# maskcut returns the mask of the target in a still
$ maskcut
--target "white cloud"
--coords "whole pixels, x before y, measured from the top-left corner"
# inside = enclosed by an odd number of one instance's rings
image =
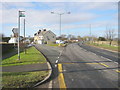
[[[51,9],[52,8],[40,10],[36,9],[34,9],[34,5],[31,3],[23,3],[25,4],[17,3],[7,3],[10,4],[6,6],[10,6],[12,4],[18,8],[19,9],[11,8],[4,8],[3,13],[0,11],[0,15],[2,13],[3,17],[3,22],[1,23],[8,24],[17,24],[18,20],[18,10],[25,10],[26,14],[26,18],[25,16],[27,22],[25,22],[30,24],[28,25],[27,26],[28,32],[32,33],[34,32],[30,32],[30,28],[31,29],[37,30],[41,28],[47,28],[56,31],[60,30],[59,29],[59,16],[54,14],[49,13],[52,11],[58,12],[56,11],[65,12],[68,10],[66,9],[70,9],[74,8],[73,13],[72,11],[70,15],[66,14],[62,15],[62,30],[72,29],[83,28],[89,27],[89,21],[92,25],[93,23],[93,27],[102,27],[106,25],[107,24],[112,23],[109,21],[103,21],[94,23],[90,22],[90,20],[92,21],[101,16],[103,15],[98,15],[94,13],[90,12],[90,10],[94,9],[94,8],[99,10],[100,9],[104,9],[106,4],[108,9],[116,9],[111,7],[107,4],[109,3],[105,4],[103,3],[99,4],[99,3],[95,5],[95,2],[93,6],[91,6],[91,5],[86,8],[87,7],[82,4],[80,6],[80,3],[71,5],[72,3],[68,5],[71,8],[67,8],[65,5],[65,4],[56,3],[56,4],[52,5],[52,3],[48,3],[45,4],[48,5],[53,8]],[[80,24],[74,24],[76,23],[82,23]],[[113,21],[112,26],[114,22],[115,24],[115,21]],[[26,8],[28,7],[33,7],[31,8]],[[84,10],[89,10],[88,12]],[[78,10],[76,13],[75,10]],[[83,9],[82,11],[80,10],[82,9]],[[63,8],[58,8],[61,7]],[[81,7],[81,9],[79,8]]]

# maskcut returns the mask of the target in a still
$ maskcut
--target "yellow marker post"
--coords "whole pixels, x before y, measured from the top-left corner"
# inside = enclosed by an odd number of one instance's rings
[[[60,72],[58,77],[60,89],[63,90],[63,89],[66,90],[66,85],[64,79],[64,77],[62,71],[62,64],[58,64],[58,68],[59,72]]]

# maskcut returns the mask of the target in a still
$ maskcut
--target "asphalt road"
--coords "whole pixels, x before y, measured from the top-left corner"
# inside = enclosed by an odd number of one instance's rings
[[[47,58],[51,63],[52,64],[53,72],[52,77],[47,81],[41,85],[40,85],[36,88],[118,88],[118,75],[120,72],[119,70],[118,72],[117,54],[106,51],[105,53],[105,51],[97,50],[96,48],[92,48],[84,45],[75,44],[71,44],[64,48],[57,47],[53,47],[42,45],[35,45],[37,49],[41,51]],[[57,59],[58,61],[58,67],[55,67],[55,63]],[[112,56],[112,58],[109,58],[108,55]],[[100,53],[97,53],[98,51]],[[98,54],[101,53],[103,54]],[[97,52],[95,52],[96,50]]]
[[[102,49],[97,48],[93,47],[83,44],[81,44],[79,43],[78,45],[83,48],[94,53],[96,53],[96,54],[104,57],[112,60],[116,62],[118,62],[118,61],[120,58],[120,57],[117,56],[120,54],[120,53],[116,53]]]

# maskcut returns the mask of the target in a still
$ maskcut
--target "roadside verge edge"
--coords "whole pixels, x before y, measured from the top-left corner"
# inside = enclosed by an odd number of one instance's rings
[[[41,52],[42,54],[46,59],[49,71],[49,73],[47,77],[45,78],[43,78],[45,79],[35,84],[33,87],[34,88],[43,83],[49,79],[51,77],[52,73],[53,70],[50,62],[47,57],[43,54],[41,50],[38,50],[38,48],[34,46],[37,50]]]

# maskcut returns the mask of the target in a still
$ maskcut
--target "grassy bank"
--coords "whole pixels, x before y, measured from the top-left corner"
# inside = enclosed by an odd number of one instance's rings
[[[19,72],[2,72],[2,82],[3,88],[26,88],[31,87],[42,80],[48,75],[49,71],[41,71],[25,72],[21,72],[17,71]],[[20,53],[21,57],[21,60],[17,60],[17,55],[15,55],[9,58],[3,60],[2,62],[2,66],[8,66],[23,65],[31,64],[40,63],[46,63],[46,60],[44,56],[37,50],[36,49],[35,47],[32,47],[27,50],[27,54],[23,54],[25,53],[23,52]]]
[[[118,46],[112,46],[105,44],[101,44],[91,43],[87,43],[87,45],[96,46],[94,47],[102,48],[114,51],[119,51],[120,53],[120,47]]]
[[[21,65],[31,64],[40,63],[46,63],[46,59],[44,57],[39,51],[34,48],[36,47],[32,47],[28,49],[26,54],[23,52],[20,53],[21,60],[20,58],[20,60],[16,60],[18,59],[18,55],[17,54],[9,58],[2,60],[2,66],[8,66]]]
[[[38,82],[42,80],[48,75],[48,71],[41,71],[37,72],[21,72],[23,73],[16,72],[12,73],[14,72],[3,72],[2,75],[3,76],[2,79],[3,88],[24,88],[31,87],[37,83]]]

